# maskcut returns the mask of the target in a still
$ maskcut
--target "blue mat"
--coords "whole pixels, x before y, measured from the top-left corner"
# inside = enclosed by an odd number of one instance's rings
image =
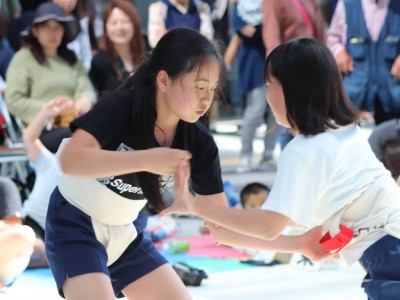
[[[240,263],[240,261],[236,259],[225,259],[213,258],[183,254],[171,254],[162,252],[165,258],[172,264],[176,262],[183,262],[187,264],[192,267],[199,268],[204,270],[208,273],[227,271],[233,270],[244,269],[254,267],[247,264]]]
[[[34,286],[36,290],[42,288],[46,289],[51,288],[56,290],[56,284],[53,278],[53,276],[49,268],[42,268],[40,269],[29,269],[24,272],[19,276],[11,287],[13,289],[20,289],[18,288],[24,289],[30,286]]]
[[[56,285],[51,272],[49,268],[44,268],[42,269],[33,269],[27,270],[21,274],[10,288],[10,292],[12,290],[16,292],[28,291],[34,294],[29,298],[34,300],[39,299],[41,300],[46,299],[62,299],[58,298]],[[202,269],[209,275],[218,272],[242,269],[250,268],[250,265],[240,263],[240,261],[236,259],[221,259],[183,254],[171,254],[166,252],[162,253],[170,263],[171,265],[177,262],[183,262],[192,267]],[[19,297],[25,298],[25,295],[19,295],[18,298],[11,297],[10,299],[20,299]]]

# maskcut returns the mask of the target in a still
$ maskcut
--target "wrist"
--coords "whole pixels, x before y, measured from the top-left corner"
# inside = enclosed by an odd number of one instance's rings
[[[292,253],[298,253],[303,254],[303,248],[302,235],[299,235],[294,237],[295,242],[291,245],[293,245],[293,248],[291,250]]]
[[[190,212],[190,214],[200,217],[202,216],[202,214],[204,203],[201,201],[200,201],[194,197],[191,207],[189,208]]]

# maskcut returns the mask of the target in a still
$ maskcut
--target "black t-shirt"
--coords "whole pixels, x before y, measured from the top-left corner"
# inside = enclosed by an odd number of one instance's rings
[[[140,136],[133,136],[132,131],[133,126],[132,113],[132,99],[129,92],[120,90],[118,93],[111,94],[101,101],[89,112],[71,123],[71,131],[81,128],[95,137],[100,144],[102,149],[113,151],[134,151],[135,139],[140,139]],[[180,120],[171,148],[188,150],[192,153],[191,166],[191,185],[193,190],[197,193],[203,195],[211,195],[223,192],[223,187],[218,149],[212,136],[204,126],[199,122],[192,124]],[[140,200],[144,199],[144,195],[138,183],[136,173],[121,175],[111,177],[98,179],[98,180],[113,191],[126,198],[134,200]],[[161,182],[161,186],[167,183]]]
[[[113,66],[106,50],[102,49],[92,58],[91,68],[89,72],[89,76],[93,85],[96,89],[99,95],[106,91],[112,91],[118,87],[122,82],[118,78],[117,74]],[[130,76],[130,72],[126,71],[120,58],[118,56],[116,63],[122,74],[124,80]]]

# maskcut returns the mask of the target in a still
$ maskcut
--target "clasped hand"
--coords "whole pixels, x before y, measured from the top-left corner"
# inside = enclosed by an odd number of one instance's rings
[[[190,164],[178,163],[178,170],[174,174],[174,191],[175,197],[173,202],[170,207],[169,207],[160,213],[160,216],[163,216],[176,213],[183,214],[190,214],[194,213],[196,202],[196,198],[190,193],[189,188],[190,168]]]

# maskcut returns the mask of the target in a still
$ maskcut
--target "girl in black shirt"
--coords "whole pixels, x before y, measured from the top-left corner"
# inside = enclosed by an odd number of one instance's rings
[[[72,123],[73,137],[61,146],[59,151],[61,167],[64,173],[51,197],[46,222],[46,249],[47,257],[61,295],[71,299],[112,299],[125,296],[129,299],[190,299],[190,295],[173,269],[143,234],[147,219],[141,210],[147,202],[158,212],[166,208],[161,192],[173,185],[175,172],[182,166],[191,165],[191,186],[198,199],[215,205],[228,206],[223,190],[218,150],[212,137],[198,119],[208,111],[219,87],[222,64],[218,53],[209,40],[194,30],[180,28],[172,30],[159,41],[151,56],[122,87],[106,96],[89,112]]]

